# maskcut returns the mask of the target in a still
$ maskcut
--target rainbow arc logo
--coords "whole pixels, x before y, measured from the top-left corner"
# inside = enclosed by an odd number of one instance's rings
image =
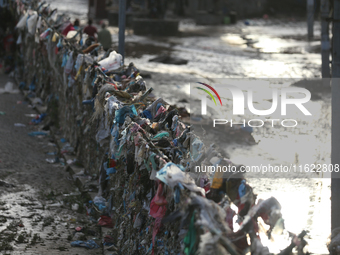
[[[197,82],[197,83],[207,87],[208,88],[213,92],[214,92],[214,93],[217,97],[218,98],[221,105],[222,107],[222,102],[220,97],[216,90],[211,86],[207,84],[199,82]],[[217,103],[212,93],[206,89],[200,87],[196,87],[196,88],[201,90],[205,92],[211,97],[217,107]]]

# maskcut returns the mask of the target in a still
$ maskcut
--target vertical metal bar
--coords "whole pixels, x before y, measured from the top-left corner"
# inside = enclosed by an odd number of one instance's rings
[[[330,76],[330,66],[329,62],[330,58],[330,49],[329,28],[329,23],[326,19],[328,18],[329,14],[329,0],[321,0],[320,10],[321,18],[321,48],[322,68],[322,78],[329,78]]]
[[[332,152],[331,159],[333,166],[336,164],[340,164],[340,99],[340,48],[340,0],[333,0],[333,26],[332,49]],[[339,173],[332,172],[331,189],[331,224],[332,230],[340,226],[340,219],[339,215],[340,209],[340,182]]]
[[[313,35],[314,17],[314,0],[307,0],[307,19],[308,35],[308,39],[312,39],[314,35]]]
[[[119,0],[119,43],[118,50],[121,55],[122,55],[123,59],[123,63],[124,63],[125,53],[125,30],[126,12],[126,0]]]

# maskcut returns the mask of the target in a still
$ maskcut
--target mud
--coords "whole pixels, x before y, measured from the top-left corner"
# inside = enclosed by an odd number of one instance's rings
[[[72,180],[62,164],[49,164],[44,160],[50,156],[46,154],[54,150],[52,136],[40,137],[42,138],[28,136],[28,133],[42,128],[42,126],[33,126],[27,125],[32,118],[24,115],[37,115],[21,94],[2,94],[0,98],[0,110],[6,114],[0,116],[0,254],[61,254],[84,254],[84,248],[71,247],[70,242],[74,238],[75,228],[79,226],[91,229],[97,234],[93,236],[84,235],[85,239],[90,238],[100,243],[100,232],[95,223],[91,223],[86,216],[85,210],[82,204],[82,198],[74,185]],[[9,77],[0,75],[0,87],[3,87]],[[100,249],[86,251],[86,254],[102,254]],[[79,210],[74,212],[71,208],[73,203],[79,203]],[[14,127],[14,123],[24,123],[27,127]]]

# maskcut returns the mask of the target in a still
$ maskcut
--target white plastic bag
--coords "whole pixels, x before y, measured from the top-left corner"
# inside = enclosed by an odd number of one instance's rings
[[[54,24],[56,22],[58,15],[58,10],[55,10],[51,16],[50,17],[50,22],[51,20]]]
[[[19,29],[23,29],[25,27],[27,18],[28,18],[28,13],[26,12],[22,17],[18,23],[17,22],[16,28]]]
[[[180,183],[185,187],[190,190],[194,192],[200,192],[204,198],[205,196],[205,191],[203,188],[199,187],[195,184],[195,182],[191,176],[187,172],[183,172],[177,165],[171,162],[169,163],[168,163],[161,169],[156,173],[156,178],[172,188],[173,189],[179,183]]]
[[[37,33],[35,36],[35,43],[37,43],[38,45],[39,41],[39,35]]]
[[[80,33],[76,32],[78,31],[72,30],[68,32],[66,38],[69,39],[76,39],[78,42],[80,39]]]
[[[83,33],[82,36],[80,43],[80,44],[82,47],[85,43],[88,37],[89,36],[85,33]]]
[[[122,61],[122,55],[118,53],[115,51],[114,51],[110,53],[109,57],[106,58],[100,61],[99,64],[107,70],[110,71],[115,70],[121,67]]]
[[[84,61],[84,54],[78,54],[76,61],[75,66],[74,66],[77,72],[79,71],[79,67],[80,68]]]
[[[4,88],[0,88],[0,94],[8,93],[11,94],[16,94],[20,92],[19,90],[14,88],[14,83],[10,82],[7,82]]]
[[[27,24],[28,32],[33,35],[35,34],[37,22],[38,20],[37,21],[38,16],[36,12],[34,12],[27,20]]]
[[[96,135],[96,141],[99,143],[101,147],[105,144],[106,140],[105,140],[110,134],[110,128],[108,124],[106,124],[106,118],[102,118],[100,121],[98,131]]]
[[[84,63],[88,64],[86,65],[93,64],[93,60],[91,56],[90,55],[78,54],[75,65],[75,68],[78,73],[79,69],[83,63]]]
[[[40,15],[39,17],[36,25],[36,29],[40,29],[41,27],[41,19],[42,19]]]
[[[73,58],[73,52],[72,50],[69,54],[67,62],[65,67],[64,72],[67,74],[71,73],[73,66],[74,61]]]

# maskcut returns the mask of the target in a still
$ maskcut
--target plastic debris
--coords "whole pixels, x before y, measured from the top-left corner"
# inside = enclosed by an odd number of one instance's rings
[[[72,205],[72,209],[73,211],[77,211],[79,208],[79,204],[76,203]]]
[[[98,222],[98,225],[103,226],[101,227],[113,228],[113,226],[112,219],[108,216],[101,216]]]
[[[37,115],[34,119],[31,120],[31,123],[36,125],[37,124],[41,123],[46,116],[45,112],[44,114]]]
[[[116,70],[120,68],[122,64],[122,56],[115,51],[112,51],[109,56],[110,57],[105,58],[105,59],[100,61],[99,64],[108,71]]]
[[[58,162],[59,162],[58,158],[53,158],[55,159],[46,159],[46,163],[47,162],[51,164],[54,164]]]
[[[71,246],[74,247],[83,247],[89,249],[93,249],[101,247],[96,243],[96,242],[92,240],[84,241],[78,241],[80,240],[72,242],[71,241]]]
[[[0,88],[0,94],[4,94],[7,93],[12,94],[16,94],[20,92],[19,90],[14,88],[14,83],[10,82],[8,82],[6,83],[4,88]]]
[[[26,127],[26,125],[21,123],[15,123],[14,126],[17,127]]]

